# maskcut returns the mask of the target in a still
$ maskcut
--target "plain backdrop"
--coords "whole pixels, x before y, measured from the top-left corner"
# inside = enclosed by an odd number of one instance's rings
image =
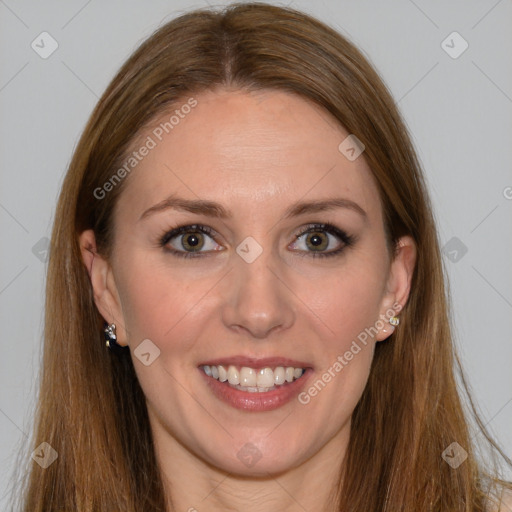
[[[408,126],[425,171],[435,211],[451,293],[456,341],[474,396],[486,423],[510,457],[512,453],[512,66],[512,0],[430,1],[413,0],[363,1],[316,0],[292,2],[288,4],[312,14],[334,27],[358,46],[378,70],[394,96]],[[19,452],[30,435],[40,357],[47,244],[60,185],[77,140],[94,105],[121,64],[142,41],[164,22],[190,9],[208,5],[204,2],[178,1],[33,1],[0,0],[0,228],[1,238],[0,305],[1,346],[0,367],[0,509],[5,511],[9,480]]]

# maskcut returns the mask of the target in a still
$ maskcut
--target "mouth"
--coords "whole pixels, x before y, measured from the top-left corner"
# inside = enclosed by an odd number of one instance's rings
[[[308,378],[313,372],[313,368],[309,365],[302,362],[282,359],[272,359],[259,360],[244,358],[232,358],[221,362],[216,361],[209,364],[201,364],[198,368],[210,389],[216,397],[235,408],[253,411],[263,411],[270,410],[280,407],[291,400],[305,385]]]
[[[226,365],[204,365],[200,367],[206,375],[239,390],[253,393],[260,392],[266,392],[274,390],[279,386],[292,382],[300,378],[305,373],[306,368],[287,366],[253,368],[244,366]]]

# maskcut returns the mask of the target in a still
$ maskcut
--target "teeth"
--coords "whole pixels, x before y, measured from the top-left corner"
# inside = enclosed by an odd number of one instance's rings
[[[280,385],[284,383],[285,381],[285,369],[282,367],[277,367],[274,371],[274,380],[275,384]]]
[[[305,371],[303,368],[285,367],[280,366],[273,369],[269,367],[261,368],[257,370],[249,367],[241,367],[239,371],[235,365],[230,365],[227,370],[223,365],[213,366],[205,365],[201,367],[206,374],[222,382],[226,382],[234,388],[251,392],[265,392],[275,389],[277,385],[282,385],[286,382],[292,382],[302,376]]]
[[[240,385],[248,387],[255,387],[257,383],[257,376],[255,371],[251,368],[246,367],[242,367],[240,371]]]
[[[218,378],[220,382],[224,382],[228,380],[227,372],[223,366],[218,366],[218,373],[219,377]]]
[[[236,367],[232,366],[229,366],[227,373],[228,381],[230,384],[235,385],[239,385],[240,383],[239,373]]]
[[[266,387],[268,388],[274,386],[274,374],[272,368],[263,368],[258,371],[257,378],[257,387]],[[302,374],[302,370],[299,368],[300,374]]]

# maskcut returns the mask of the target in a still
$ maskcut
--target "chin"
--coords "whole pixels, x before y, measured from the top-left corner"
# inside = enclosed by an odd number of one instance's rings
[[[233,440],[223,452],[219,449],[207,456],[208,462],[215,467],[230,474],[247,477],[265,477],[274,476],[287,471],[299,465],[307,458],[306,454],[296,448],[288,437],[281,439],[268,440],[262,439],[258,442],[252,442],[248,439]],[[220,453],[225,453],[224,457],[219,457]]]

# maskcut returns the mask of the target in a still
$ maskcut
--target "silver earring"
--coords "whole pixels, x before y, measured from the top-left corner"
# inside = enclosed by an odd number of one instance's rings
[[[122,346],[117,343],[116,328],[115,324],[110,324],[105,323],[104,334],[106,342],[106,346],[114,353],[119,354],[123,352],[125,347]]]
[[[400,321],[398,317],[394,316],[389,319],[389,323],[394,326],[398,326]]]

